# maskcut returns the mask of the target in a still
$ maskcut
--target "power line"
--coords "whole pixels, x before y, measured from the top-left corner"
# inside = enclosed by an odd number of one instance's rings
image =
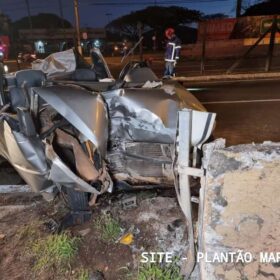
[[[141,6],[150,5],[155,5],[155,1],[154,0],[142,1],[123,1],[113,2],[112,0],[108,1],[104,1],[86,0],[84,1],[80,0],[79,3],[81,5],[85,5],[108,6],[118,6],[137,5]],[[184,4],[188,4],[193,3],[191,4],[207,3],[228,2],[228,0],[172,0],[168,0],[164,1],[162,0],[158,0],[156,1],[157,5],[169,5]],[[7,3],[7,6],[5,3],[5,8],[2,10],[11,11],[17,11],[26,7],[24,1],[25,0],[20,0],[17,2],[12,2]],[[48,2],[43,3],[45,2],[38,3],[38,2],[35,4],[42,4],[40,5],[30,5],[30,9],[33,10],[38,9],[51,8],[50,6],[54,7],[53,8],[57,6],[57,0],[48,0]],[[67,7],[72,6],[72,3],[66,2],[62,4],[63,7]]]
[[[87,5],[100,6],[115,6],[138,5],[144,6],[145,5],[154,5],[154,2],[148,1],[150,2],[146,2],[142,1],[143,2],[117,2],[119,3],[112,2],[108,2],[104,3],[100,2],[90,2],[86,3]],[[198,3],[197,1],[192,0],[186,1],[186,0],[184,1],[173,1],[157,2],[157,5],[169,5],[184,4],[188,4],[193,3],[198,4]],[[221,2],[227,2],[227,0],[201,0],[199,3],[208,3]],[[83,4],[82,2],[81,4]]]
[[[105,6],[119,6],[136,5],[140,6],[149,5],[155,5],[155,1],[154,0],[144,1],[132,1],[134,2],[128,1],[121,1],[115,2],[109,1],[98,1],[90,0],[85,2],[80,1],[80,4],[83,5]],[[188,4],[211,3],[224,2],[228,2],[228,0],[173,0],[161,1],[163,0],[159,1],[156,1],[157,5],[165,5]]]

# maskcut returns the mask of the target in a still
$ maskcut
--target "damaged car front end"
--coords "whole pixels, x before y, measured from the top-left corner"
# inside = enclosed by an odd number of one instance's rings
[[[122,189],[132,189],[146,187],[167,187],[174,186],[174,172],[173,168],[177,130],[178,111],[186,109],[193,109],[193,131],[191,141],[192,147],[200,147],[209,137],[213,129],[215,114],[208,113],[198,100],[177,83],[173,81],[160,81],[145,63],[131,63],[124,68],[118,80],[114,81],[103,58],[99,54],[93,53],[96,59],[94,67],[78,69],[77,65],[68,72],[63,70],[56,76],[52,66],[51,75],[48,75],[47,67],[43,67],[39,70],[22,70],[1,78],[4,85],[1,93],[2,101],[0,120],[0,155],[10,162],[23,179],[35,192],[41,192],[48,200],[61,191],[66,197],[72,211],[88,211],[90,205],[94,204],[98,196],[115,188]]]

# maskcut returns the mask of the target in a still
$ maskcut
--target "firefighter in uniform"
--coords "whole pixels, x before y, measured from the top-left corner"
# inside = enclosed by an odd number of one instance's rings
[[[177,62],[179,58],[181,46],[181,40],[177,37],[173,28],[169,28],[165,30],[165,36],[166,36],[168,40],[166,45],[165,58],[165,65],[164,78],[168,78],[176,76],[175,75],[175,67]]]

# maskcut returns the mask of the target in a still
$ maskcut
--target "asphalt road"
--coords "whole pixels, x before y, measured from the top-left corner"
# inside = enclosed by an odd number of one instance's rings
[[[209,111],[217,113],[217,124],[214,134],[215,138],[221,137],[226,139],[227,145],[231,145],[255,142],[260,143],[264,141],[269,141],[280,142],[280,81],[276,80],[259,80],[257,81],[244,81],[205,83],[193,86],[188,84],[189,90],[196,96]]]

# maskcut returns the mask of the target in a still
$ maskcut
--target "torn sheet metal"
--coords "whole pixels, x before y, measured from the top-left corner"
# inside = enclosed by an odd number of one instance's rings
[[[55,152],[50,144],[46,144],[46,155],[49,160],[51,160],[51,168],[49,174],[49,180],[53,180],[57,184],[69,187],[73,187],[74,189],[86,192],[97,194],[97,195],[101,193],[95,188],[80,178],[74,173],[70,170],[68,166],[63,162]]]
[[[76,60],[75,55],[73,49],[71,49],[61,52],[53,53],[46,58],[42,60],[38,59],[32,63],[32,69],[36,70],[40,70],[44,72],[47,76],[51,76],[56,74],[69,73],[73,72],[76,68]]]
[[[138,62],[133,65],[131,65],[131,67],[128,72],[124,75],[123,80],[127,82],[129,82],[143,84],[147,81],[158,81],[159,79],[152,70],[148,67],[141,67]]]
[[[100,95],[88,91],[76,86],[61,86],[53,86],[38,88],[34,88],[34,91],[57,111],[61,115],[79,131],[86,137],[99,149],[100,153],[104,156],[106,152],[108,137],[108,121],[106,105]]]
[[[183,88],[184,92],[177,93],[177,86],[169,85],[169,92],[167,93],[164,86],[160,88],[144,89],[121,89],[103,94],[108,105],[111,123],[110,138],[122,138],[131,141],[173,144],[175,140],[177,120],[177,112],[182,109],[195,107],[201,110],[194,112],[193,121],[192,146],[200,145],[208,139],[214,126],[215,114],[209,113],[205,111],[203,106],[196,105],[198,102]],[[174,90],[175,94],[170,94],[170,90]]]
[[[87,155],[86,155],[77,139],[76,139],[72,136],[59,129],[57,129],[55,133],[56,133],[56,143],[63,147],[70,148],[72,151],[74,156],[75,162],[75,164],[77,172],[81,178],[87,181],[95,181],[99,178],[99,173],[96,169],[93,163]]]
[[[176,96],[167,96],[164,91],[160,89],[120,89],[104,94],[105,99],[109,109],[111,123],[110,138],[124,138],[131,141],[162,143],[174,143],[175,132],[172,128],[176,126],[176,116],[177,112],[180,108],[180,105]],[[166,99],[162,97],[166,95]]]
[[[48,172],[48,168],[42,145],[39,139],[28,138],[19,132],[13,131],[5,120],[4,122],[0,122],[0,129],[2,137],[2,142],[1,144],[5,147],[0,147],[1,153],[13,166],[28,185],[30,185],[33,191],[40,191],[52,185],[53,183],[45,179]]]
[[[149,81],[148,79],[147,83],[146,81],[142,87],[143,88],[154,88],[162,86],[164,84],[160,81]]]

